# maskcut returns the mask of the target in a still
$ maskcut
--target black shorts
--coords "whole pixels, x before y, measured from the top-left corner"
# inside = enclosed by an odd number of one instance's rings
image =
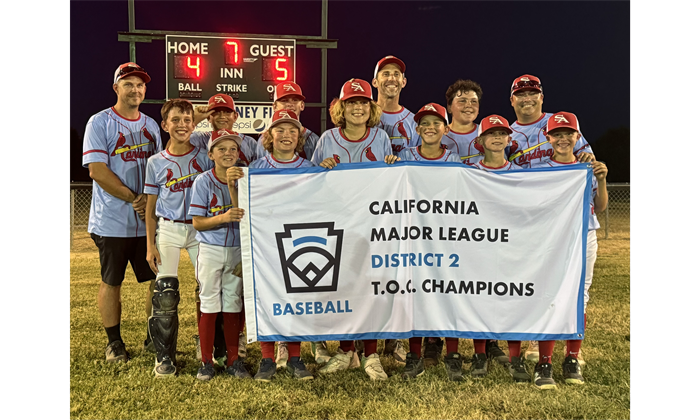
[[[91,233],[91,237],[98,248],[101,267],[102,282],[112,286],[120,286],[124,279],[127,263],[130,262],[136,278],[139,283],[155,280],[156,276],[151,269],[146,259],[146,250],[147,246],[146,237],[125,238],[115,237],[104,237]]]

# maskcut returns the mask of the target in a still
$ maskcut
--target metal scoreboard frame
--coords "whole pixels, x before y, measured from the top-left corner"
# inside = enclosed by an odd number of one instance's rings
[[[274,89],[276,84],[288,81],[296,82],[296,39],[245,37],[177,35],[166,35],[166,99],[182,98],[194,102],[207,102],[208,98],[217,94],[228,94],[236,101],[249,104],[269,104],[273,101]]]

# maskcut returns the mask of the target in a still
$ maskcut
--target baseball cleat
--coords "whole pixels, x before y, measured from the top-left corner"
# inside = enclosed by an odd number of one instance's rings
[[[302,360],[298,357],[291,357],[287,366],[288,371],[294,378],[304,380],[313,380],[313,375],[307,370],[305,365]]]
[[[383,368],[378,354],[374,353],[368,357],[363,356],[361,365],[363,369],[372,380],[384,380],[389,379]]]
[[[328,363],[319,370],[320,373],[331,373],[356,367],[359,367],[360,365],[359,359],[356,353],[353,351],[344,352],[339,348],[337,354],[330,359]]]
[[[532,380],[526,369],[523,363],[522,358],[518,357],[512,357],[508,369],[510,374],[516,383],[528,383]]]
[[[226,373],[239,379],[251,379],[252,377],[249,372],[248,372],[242,359],[238,359],[233,362],[234,363],[226,368]]]
[[[529,361],[538,362],[539,360],[539,342],[537,341],[530,341],[528,349],[526,350],[524,354],[524,358]]]
[[[263,358],[260,363],[258,371],[253,379],[260,381],[266,382],[270,382],[272,378],[275,374],[277,369],[276,364],[274,360],[270,358]]]
[[[404,370],[402,374],[402,378],[407,379],[415,378],[424,374],[425,370],[423,360],[414,353],[409,352],[407,355]]]
[[[584,384],[584,379],[581,373],[581,368],[580,363],[577,359],[567,355],[562,365],[563,375],[565,379],[565,383],[570,384]]]
[[[439,357],[441,356],[444,343],[442,339],[438,338],[430,337],[426,337],[424,340],[423,357],[425,366],[428,367],[434,366],[438,364]]]
[[[498,341],[494,340],[488,340],[486,344],[486,351],[488,358],[502,365],[506,365],[509,361],[509,357],[501,350],[498,344]]]
[[[471,362],[471,366],[470,373],[472,377],[476,378],[480,378],[486,376],[488,369],[488,356],[484,353],[478,353],[473,355]]]
[[[129,355],[125,348],[125,346],[123,342],[119,340],[116,340],[110,343],[109,343],[105,351],[106,362],[112,363],[115,362],[126,361],[129,359]]]
[[[202,381],[209,381],[215,376],[216,372],[212,362],[207,363],[202,363],[202,366],[198,370],[196,378]]]
[[[312,349],[312,353],[314,357],[317,364],[327,363],[331,358],[331,357],[327,349],[326,342],[324,341],[320,341],[318,342],[312,342],[311,345]]]
[[[175,377],[177,370],[170,359],[165,359],[160,363],[156,362],[154,369],[154,373],[156,378],[160,378]]]
[[[456,352],[452,352],[447,355],[444,360],[445,366],[449,379],[453,381],[461,381],[464,379],[462,369],[462,359],[460,354]]]
[[[556,384],[552,376],[552,365],[549,363],[538,363],[535,368],[534,376],[533,380],[535,387],[542,390],[549,389],[556,389]]]

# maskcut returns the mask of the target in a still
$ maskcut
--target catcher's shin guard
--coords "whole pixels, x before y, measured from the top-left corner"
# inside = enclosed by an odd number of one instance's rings
[[[155,283],[155,288],[152,299],[153,308],[151,317],[149,317],[148,324],[149,330],[156,350],[157,362],[160,363],[167,359],[171,361],[174,366],[179,322],[178,317],[177,306],[180,300],[179,287],[179,283],[177,277],[163,277],[157,279]]]

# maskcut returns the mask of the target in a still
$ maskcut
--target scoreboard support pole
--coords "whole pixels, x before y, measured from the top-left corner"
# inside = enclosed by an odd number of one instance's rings
[[[321,49],[321,99],[319,103],[308,103],[304,106],[321,108],[320,123],[321,134],[326,129],[327,121],[327,49],[337,49],[337,40],[327,38],[328,32],[328,0],[321,0],[321,36],[272,35],[268,34],[246,34],[199,32],[165,31],[159,31],[139,30],[135,29],[135,11],[134,0],[128,0],[128,18],[129,32],[118,32],[118,41],[129,42],[129,51],[130,61],[136,62],[136,42],[145,42],[149,43],[153,40],[165,40],[165,35],[200,36],[214,36],[252,38],[268,38],[295,39],[298,45],[303,45],[309,48],[317,48]],[[165,99],[157,100],[146,99],[142,103],[151,104],[165,104]]]

